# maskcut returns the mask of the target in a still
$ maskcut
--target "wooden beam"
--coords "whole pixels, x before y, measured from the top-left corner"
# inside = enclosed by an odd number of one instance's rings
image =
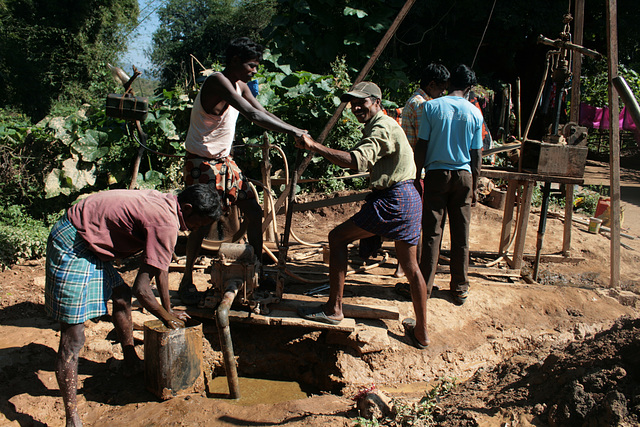
[[[580,83],[582,58],[582,54],[575,52],[573,53],[572,74],[571,99],[570,121],[578,123],[579,119],[580,91]],[[583,41],[584,23],[584,16],[585,0],[575,0],[574,13],[574,25],[573,40],[578,45],[582,45]]]
[[[385,319],[398,320],[400,316],[398,307],[391,306],[343,304],[343,313],[346,318],[379,319]],[[269,305],[270,309],[281,311],[297,312],[298,308],[309,306],[320,305],[315,299],[311,300],[284,299],[279,303]]]
[[[606,13],[607,19],[607,41],[608,63],[608,88],[610,119],[609,137],[610,141],[610,179],[611,205],[611,233],[610,256],[610,288],[618,287],[620,282],[620,207],[621,201],[620,176],[619,115],[619,106],[618,95],[614,87],[612,79],[618,75],[618,43],[617,20],[617,0],[608,0]]]

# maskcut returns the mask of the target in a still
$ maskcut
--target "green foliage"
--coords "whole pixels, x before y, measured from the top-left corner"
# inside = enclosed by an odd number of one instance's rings
[[[0,97],[3,106],[12,106],[19,109],[33,119],[39,120],[49,113],[55,103],[77,106],[101,97],[115,85],[107,79],[106,62],[113,62],[125,49],[126,35],[135,25],[138,12],[138,2],[134,0],[89,0],[71,3],[59,0],[6,0],[0,10],[0,58]]]
[[[75,195],[84,191],[92,191],[108,188],[123,188],[129,185],[131,178],[131,166],[139,148],[136,142],[141,142],[134,124],[117,119],[107,117],[101,108],[89,114],[78,113],[64,118],[56,117],[45,120],[39,124],[52,132],[54,144],[67,146],[62,152],[55,167],[48,172],[45,182],[46,198]],[[173,164],[180,161],[184,151],[181,143],[186,133],[188,122],[188,112],[191,104],[187,96],[169,91],[165,91],[150,100],[152,107],[141,127],[147,136],[145,144],[151,151],[145,151],[140,167],[140,173],[137,178],[138,186],[142,188],[173,188],[178,185],[179,176],[176,168]],[[182,126],[182,130],[176,127],[176,123]]]
[[[549,198],[549,205],[551,209],[555,209],[564,208],[565,204],[565,199],[563,194],[560,194],[551,192]],[[532,202],[532,206],[541,207],[542,203],[543,195],[543,190],[542,188],[543,184],[538,184],[533,188]]]
[[[581,101],[586,103],[595,107],[604,107],[608,106],[608,66],[606,58],[595,61],[593,60],[585,60],[584,72],[581,78]],[[634,70],[629,68],[620,63],[618,73],[624,78],[637,99],[640,98],[640,74]],[[620,103],[621,107],[624,105]]]
[[[24,116],[0,109],[0,157],[3,161],[0,167],[0,188],[3,194],[2,206],[19,205],[29,206],[29,213],[35,217],[41,217],[52,210],[56,211],[65,206],[82,194],[112,188],[127,188],[131,180],[131,168],[139,148],[135,126],[131,123],[105,116],[104,105],[94,106],[87,105],[67,116],[49,116],[34,125]],[[147,138],[143,141],[146,146],[140,166],[137,182],[139,188],[173,189],[182,185],[183,144],[189,125],[189,117],[193,99],[178,91],[165,90],[150,99],[150,110],[142,126]],[[263,73],[260,77],[262,84],[259,99],[267,109],[286,120],[308,129],[313,135],[318,135],[339,103],[339,96],[350,84],[345,78],[344,63],[338,61],[334,66],[342,78],[304,73]],[[346,112],[325,143],[337,148],[347,149],[360,139],[360,126],[350,112]],[[236,154],[236,158],[249,175],[260,179],[261,149],[246,148],[243,153]],[[238,125],[238,137],[248,144],[262,144],[264,130],[240,118]],[[315,158],[308,170],[307,176],[321,178],[343,175],[343,170],[326,162],[320,158]],[[267,133],[271,144],[281,145],[291,169],[297,150],[286,135]],[[326,181],[316,187],[336,190],[344,188],[344,182]],[[284,169],[284,160],[273,156],[274,170]]]
[[[329,65],[337,57],[344,57],[348,66],[348,72],[353,75],[360,71],[405,2],[401,0],[373,0],[369,2],[354,2],[346,0],[319,0],[315,1],[279,0],[277,13],[263,33],[268,47],[282,55],[284,60],[294,69],[303,69],[322,74],[330,72]],[[405,74],[406,63],[402,56],[385,54],[378,64],[374,72],[367,78],[377,82],[386,90],[394,91],[401,87],[406,86],[409,79]]]
[[[586,186],[584,187],[574,186],[574,201],[573,208],[575,212],[583,213],[588,216],[594,216],[598,201],[602,196],[606,196],[608,192],[608,188],[601,186]],[[565,205],[565,199],[563,194],[557,194],[551,193],[549,200],[550,209],[564,209]],[[540,207],[542,203],[542,194],[541,185],[536,185],[533,190],[532,201],[532,206]]]
[[[345,69],[345,61],[339,60],[332,64],[334,75],[318,75],[306,72],[292,72],[289,66],[278,63],[280,56],[267,54],[264,60],[280,70],[278,73],[263,71],[257,76],[260,83],[260,92],[257,99],[266,109],[287,122],[308,130],[312,136],[317,138],[340,103],[339,96],[350,86]],[[361,139],[361,126],[349,110],[346,110],[324,143],[333,148],[347,150]],[[247,149],[233,154],[235,159],[251,178],[261,177],[260,166],[262,159],[261,149]],[[330,163],[316,155],[305,172],[305,177],[325,179],[346,174],[343,169]],[[264,130],[242,118],[238,121],[237,138],[248,144],[262,144]],[[290,170],[294,166],[297,150],[289,136],[282,134],[272,133],[268,136],[271,144],[278,144],[285,152]],[[329,190],[344,189],[344,182],[332,180],[319,183],[314,189]],[[273,170],[284,169],[284,163],[276,156],[272,160]],[[362,181],[356,181],[360,186]]]
[[[426,426],[435,425],[435,421],[433,412],[440,398],[448,393],[454,388],[456,380],[455,378],[443,379],[428,391],[426,391],[424,396],[416,403],[403,404],[399,402],[395,405],[397,414],[395,419],[398,426],[407,426],[422,425]]]
[[[604,196],[607,196],[609,191],[608,187],[598,186],[585,186],[574,192],[574,207],[575,211],[583,213],[590,217],[595,215],[596,210],[599,199]]]
[[[33,126],[28,118],[23,115],[0,109],[0,172],[0,190],[3,196],[0,205],[4,207],[16,204],[30,206],[31,212],[37,212],[42,208],[43,185],[45,173],[51,169],[59,152],[58,147],[51,143],[51,136],[46,130],[38,126]]]
[[[153,46],[151,56],[153,62],[161,66],[161,83],[164,88],[171,88],[179,84],[184,84],[185,76],[192,77],[191,54],[207,68],[214,62],[218,60],[224,61],[223,55],[229,42],[235,38],[244,36],[259,40],[259,33],[269,22],[273,13],[274,0],[169,0],[157,11],[160,24],[159,28],[153,35]]]
[[[449,393],[456,386],[457,378],[442,378],[437,384],[426,391],[424,395],[419,401],[411,403],[407,402],[402,399],[393,399],[395,413],[392,417],[379,420],[368,420],[360,417],[356,419],[354,426],[372,427],[381,425],[395,427],[422,426],[435,426],[436,422],[434,415],[434,411],[441,397]]]
[[[23,207],[15,205],[4,208],[0,208],[0,267],[4,268],[17,262],[24,259],[35,259],[44,256],[46,250],[46,246],[49,230],[41,221],[36,221],[26,214]]]

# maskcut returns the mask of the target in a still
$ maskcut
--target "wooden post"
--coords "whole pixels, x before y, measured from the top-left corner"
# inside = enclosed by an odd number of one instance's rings
[[[565,217],[563,237],[563,246],[562,253],[565,257],[569,257],[571,249],[572,225],[573,210],[574,198],[574,184],[565,184]]]
[[[577,51],[573,51],[572,75],[571,98],[570,121],[577,123],[579,122],[580,90],[582,54]],[[584,14],[585,0],[575,0],[574,21],[575,23],[573,35],[573,41],[578,45],[582,45],[583,41],[584,23]]]
[[[513,224],[514,205],[516,198],[516,191],[521,187],[521,182],[514,179],[509,179],[504,209],[500,243],[498,251],[498,255],[507,255],[512,234],[511,232]]]
[[[572,75],[570,119],[571,122],[579,123],[580,95],[581,66],[582,62],[582,53],[573,50]],[[562,254],[568,258],[570,255],[571,247],[574,192],[574,184],[567,184],[565,187],[565,217]],[[578,46],[583,44],[585,0],[575,0],[574,13],[574,23],[573,40]]]
[[[516,237],[511,266],[514,269],[520,269],[522,264],[527,227],[531,208],[531,203],[535,181],[527,181],[529,180],[523,182],[524,187],[522,195],[520,199],[520,211],[516,226]]]
[[[607,41],[608,63],[608,87],[610,122],[609,136],[610,140],[610,183],[611,205],[611,233],[610,256],[610,287],[618,287],[620,280],[620,202],[621,198],[620,185],[620,169],[619,122],[619,106],[618,95],[614,88],[612,80],[618,73],[618,46],[617,23],[617,0],[607,0]]]
[[[269,141],[266,131],[263,135],[263,139],[262,150],[263,160],[261,167],[264,197],[263,198],[265,207],[263,211],[264,219],[271,218],[274,207],[271,201],[271,172],[272,166],[269,160]],[[276,230],[275,229],[275,224],[271,223],[269,227],[264,231],[265,235],[265,240],[271,242],[275,241]]]
[[[518,139],[520,142],[522,139],[522,135],[521,104],[521,81],[519,76],[516,79],[515,99],[516,119],[516,127],[515,131]]]

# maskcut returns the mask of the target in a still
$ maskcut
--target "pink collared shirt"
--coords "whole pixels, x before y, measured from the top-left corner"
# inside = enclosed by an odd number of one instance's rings
[[[92,250],[99,258],[105,261],[125,258],[143,250],[142,258],[144,263],[162,270],[168,270],[177,239],[178,231],[187,229],[182,216],[180,206],[175,195],[163,193],[153,190],[109,190],[90,195],[70,208],[67,213],[69,219]]]

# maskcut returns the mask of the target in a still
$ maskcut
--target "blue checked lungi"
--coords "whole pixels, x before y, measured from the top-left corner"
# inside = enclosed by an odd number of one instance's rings
[[[110,262],[100,260],[89,248],[88,244],[79,234],[65,214],[53,227],[48,239],[46,257],[45,310],[53,319],[70,324],[78,324],[90,319],[98,317],[107,313],[107,307],[106,303],[112,295],[112,289],[125,283]]]
[[[365,198],[365,203],[359,212],[351,218],[357,226],[367,231],[395,241],[403,241],[416,246],[420,237],[422,213],[422,204],[419,194],[415,188],[413,181],[407,179],[385,190],[375,190]]]

